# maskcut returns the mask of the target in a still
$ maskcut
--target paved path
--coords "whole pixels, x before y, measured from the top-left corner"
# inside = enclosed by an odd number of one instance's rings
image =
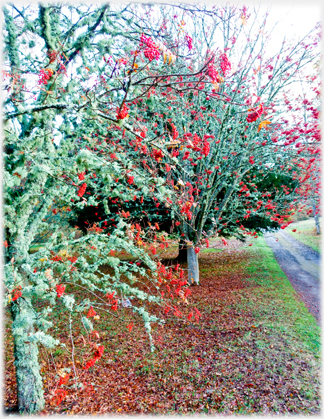
[[[273,251],[276,258],[282,270],[286,274],[292,285],[301,298],[305,305],[316,319],[318,324],[320,324],[320,261],[320,256],[318,252],[303,244],[282,230],[281,230],[274,233],[265,233],[265,238],[266,242]]]

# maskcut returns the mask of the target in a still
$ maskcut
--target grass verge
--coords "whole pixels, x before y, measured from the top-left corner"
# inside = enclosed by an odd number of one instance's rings
[[[296,222],[289,225],[285,230],[288,233],[296,239],[320,253],[321,253],[321,235],[316,234],[315,222],[313,218],[310,219]],[[320,218],[320,224],[322,229],[322,223]],[[292,231],[296,229],[296,232]]]
[[[253,309],[255,316],[262,317],[262,322],[272,328],[276,328],[291,337],[291,341],[296,340],[300,341],[300,344],[308,348],[315,356],[319,356],[320,346],[320,329],[315,320],[298,296],[277,262],[272,251],[266,243],[263,237],[259,237],[254,247],[248,249],[254,262],[249,265],[247,272],[252,276],[248,279],[261,287],[255,290],[255,297],[260,300],[258,304],[252,303]]]

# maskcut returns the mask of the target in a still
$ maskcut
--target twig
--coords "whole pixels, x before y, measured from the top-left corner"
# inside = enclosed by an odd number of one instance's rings
[[[71,324],[72,326],[71,311],[69,315],[69,320],[70,336],[72,347],[72,352],[71,356],[72,356],[73,367],[74,373],[75,383],[77,383],[77,379],[78,379],[75,366],[74,355],[74,345],[72,331]]]

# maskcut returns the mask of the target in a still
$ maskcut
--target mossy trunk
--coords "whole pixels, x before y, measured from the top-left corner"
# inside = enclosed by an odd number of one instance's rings
[[[196,254],[194,248],[192,247],[188,247],[187,250],[188,273],[188,283],[191,285],[199,285],[199,269],[198,258],[198,254]]]
[[[316,230],[316,234],[319,235],[321,233],[320,226],[319,216],[315,205],[313,205],[313,213],[315,222]]]
[[[40,367],[38,359],[38,348],[36,343],[29,341],[29,336],[34,330],[34,326],[35,314],[32,308],[31,303],[28,299],[19,298],[16,302],[11,304],[11,310],[13,318],[13,323],[14,351],[16,372],[17,388],[18,408],[20,413],[30,414],[38,412],[44,408],[45,403],[42,379],[40,373]]]

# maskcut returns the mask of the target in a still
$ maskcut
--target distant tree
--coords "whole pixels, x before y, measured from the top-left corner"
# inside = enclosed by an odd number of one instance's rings
[[[302,89],[302,93],[289,99],[285,97],[285,102],[289,107],[293,115],[293,119],[294,123],[286,128],[282,133],[285,139],[285,144],[294,144],[297,150],[297,157],[296,162],[299,170],[294,173],[295,178],[299,184],[298,193],[299,195],[298,200],[301,205],[299,211],[307,209],[307,215],[313,215],[317,234],[320,234],[320,224],[319,219],[321,208],[321,166],[322,162],[321,155],[321,127],[320,123],[321,105],[320,101],[321,87],[321,81],[319,78],[319,62],[314,64],[315,70],[315,74],[300,74]]]

